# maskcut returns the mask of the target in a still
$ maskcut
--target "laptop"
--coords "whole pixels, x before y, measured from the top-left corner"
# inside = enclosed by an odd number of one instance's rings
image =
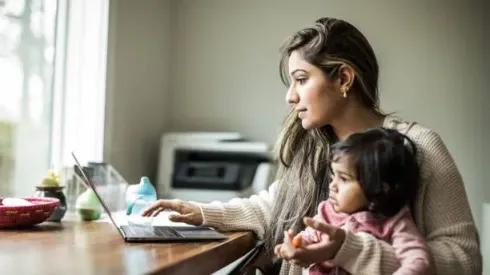
[[[90,187],[93,191],[101,204],[102,207],[107,214],[111,222],[116,228],[122,237],[126,242],[186,242],[222,240],[228,238],[227,236],[209,227],[199,226],[157,226],[123,225],[117,225],[104,201],[97,191],[93,182],[88,178],[74,153],[72,151],[72,155],[86,185]]]

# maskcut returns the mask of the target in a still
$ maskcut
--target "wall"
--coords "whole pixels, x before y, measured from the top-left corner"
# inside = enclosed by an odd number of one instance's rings
[[[139,181],[139,176],[146,175],[154,177],[155,173],[158,147],[158,141],[168,122],[167,114],[169,86],[168,69],[169,65],[170,15],[170,2],[165,0],[148,0],[142,1],[124,0],[110,1],[110,21],[109,25],[106,122],[104,159],[113,165],[131,182]]]
[[[369,1],[332,1],[252,0],[248,1],[194,0],[163,1],[153,0],[137,1],[120,0],[111,2],[111,14],[109,50],[107,123],[105,157],[134,182],[141,174],[154,174],[159,137],[162,132],[178,130],[239,131],[254,139],[274,142],[287,107],[284,100],[286,89],[278,79],[278,49],[282,41],[290,34],[321,16],[332,16],[346,19],[360,28],[366,35],[377,52],[381,69],[380,85],[382,108],[386,111],[396,111],[405,118],[423,123],[441,134],[462,173],[475,218],[480,224],[481,204],[484,200],[490,201],[490,188],[482,172],[488,167],[485,157],[490,154],[486,139],[490,134],[484,111],[490,100],[488,93],[490,85],[485,73],[490,70],[484,39],[484,27],[489,25],[483,1],[446,2],[436,1]]]
[[[485,103],[489,103],[487,90],[490,86],[485,78],[483,37],[484,25],[483,4],[475,1],[442,4],[438,1],[370,1],[369,5],[362,1],[306,1],[259,1],[181,0],[173,2],[171,66],[169,130],[233,130],[242,132],[251,138],[274,142],[286,108],[284,100],[286,88],[282,86],[278,77],[278,49],[282,41],[290,34],[321,16],[332,16],[346,19],[360,28],[370,40],[378,55],[381,69],[380,85],[382,108],[386,111],[396,111],[405,118],[418,121],[440,133],[454,157],[464,178],[474,214],[479,223],[482,201],[490,195],[483,172],[490,146],[486,143],[484,113]]]

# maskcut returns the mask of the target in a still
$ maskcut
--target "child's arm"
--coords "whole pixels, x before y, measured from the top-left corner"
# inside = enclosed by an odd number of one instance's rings
[[[398,214],[393,226],[393,230],[391,238],[391,242],[397,257],[400,262],[400,268],[395,271],[394,275],[410,274],[413,275],[421,274],[435,274],[435,270],[433,264],[428,247],[424,239],[418,230],[415,224],[408,208],[402,210],[400,214]]]

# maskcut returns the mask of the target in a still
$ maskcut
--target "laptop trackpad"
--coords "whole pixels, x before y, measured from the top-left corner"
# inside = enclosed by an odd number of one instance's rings
[[[175,227],[174,225],[173,229],[186,238],[214,238],[223,239],[227,238],[227,236],[216,231],[210,228],[204,227]]]

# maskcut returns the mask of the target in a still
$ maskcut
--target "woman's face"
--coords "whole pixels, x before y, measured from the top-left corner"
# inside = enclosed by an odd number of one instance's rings
[[[293,51],[290,56],[288,65],[291,83],[286,96],[286,101],[293,106],[298,116],[302,123],[303,128],[308,129],[321,127],[327,124],[331,124],[336,115],[342,110],[343,104],[347,100],[341,96],[339,81],[329,81],[320,68],[313,65],[304,60],[298,51]]]

